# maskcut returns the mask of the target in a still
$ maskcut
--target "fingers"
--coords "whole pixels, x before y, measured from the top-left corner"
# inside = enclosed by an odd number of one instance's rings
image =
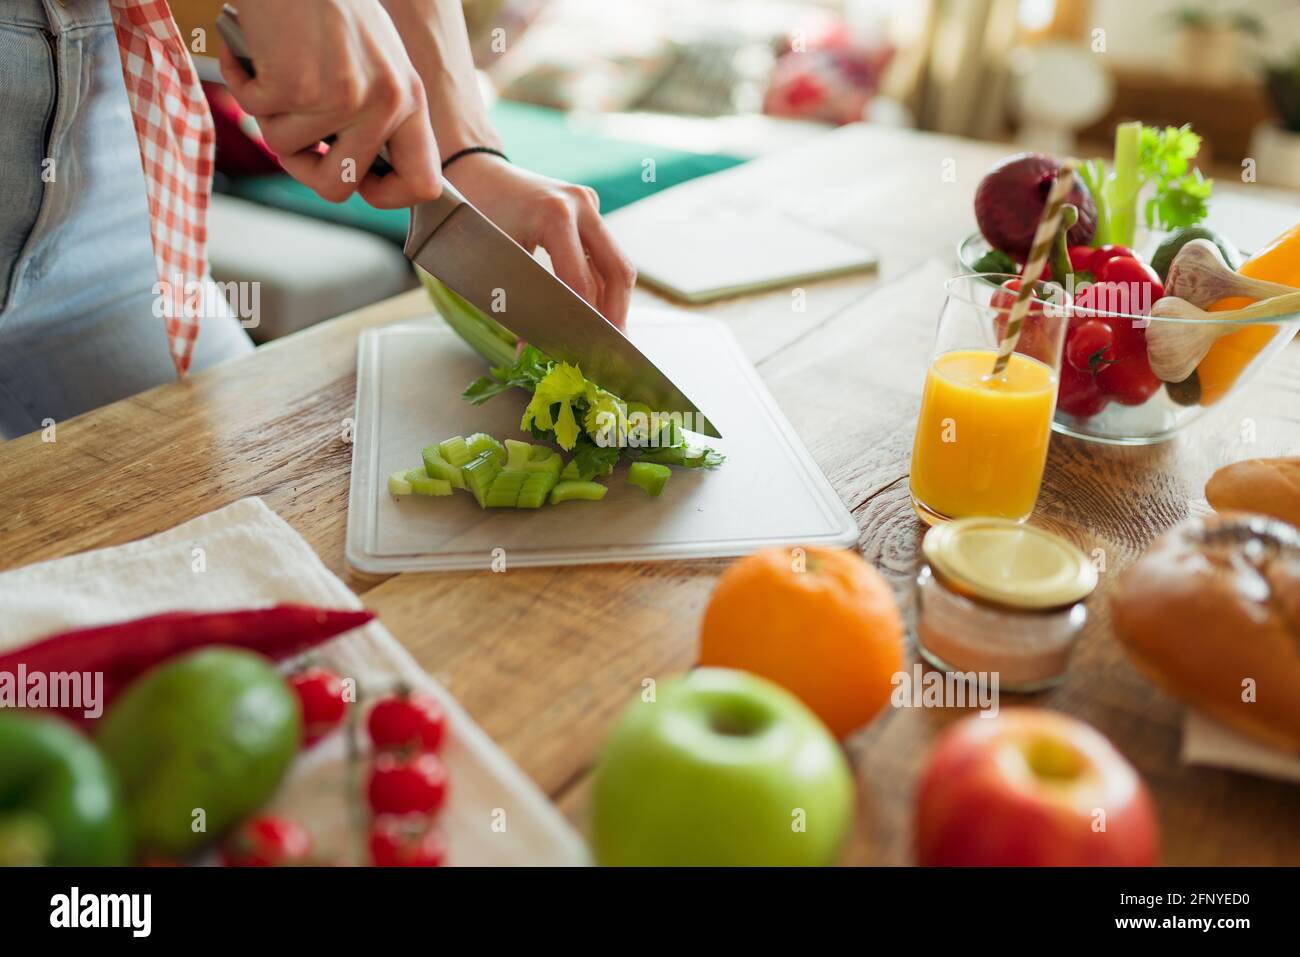
[[[587,250],[592,265],[599,280],[600,290],[597,309],[619,329],[624,329],[632,291],[636,278],[636,270],[620,249],[597,211],[595,202],[580,207],[578,224],[581,240]]]
[[[241,108],[247,113],[254,116],[264,116],[281,112],[283,106],[276,101],[283,99],[274,94],[246,71],[227,47],[222,46],[219,53],[221,72],[227,87]]]
[[[559,194],[552,194],[542,199],[543,226],[541,232],[541,243],[550,257],[556,276],[593,307],[597,307],[597,286],[579,235],[575,208],[568,198]]]
[[[360,194],[375,208],[399,208],[434,199],[441,195],[442,181],[437,143],[428,116],[422,89],[418,92],[416,109],[393,129],[387,137],[388,158],[394,171],[383,177],[368,174],[360,185]]]

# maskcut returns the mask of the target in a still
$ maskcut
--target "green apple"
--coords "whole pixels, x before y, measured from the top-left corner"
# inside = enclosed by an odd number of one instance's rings
[[[595,772],[593,802],[593,842],[597,864],[616,866],[782,866],[834,864],[849,828],[854,798],[852,776],[838,744],[818,718],[795,697],[773,683],[746,672],[705,667],[663,684],[653,700],[638,699],[624,711],[605,744]]]

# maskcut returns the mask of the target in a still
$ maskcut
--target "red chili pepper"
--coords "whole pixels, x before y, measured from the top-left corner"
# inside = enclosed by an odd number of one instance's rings
[[[238,646],[277,660],[289,657],[369,622],[375,617],[373,611],[338,610],[284,603],[266,608],[211,612],[170,612],[138,619],[59,633],[0,656],[0,672],[16,673],[21,664],[28,672],[101,671],[104,675],[104,704],[131,680],[155,664],[186,651],[212,645]]]

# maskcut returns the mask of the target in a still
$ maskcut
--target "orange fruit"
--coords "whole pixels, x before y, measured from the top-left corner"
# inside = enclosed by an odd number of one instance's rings
[[[903,622],[891,590],[881,575],[854,552],[807,547],[766,549],[734,562],[719,579],[702,620],[699,665],[741,669],[773,680],[799,697],[840,738],[871,720],[890,699],[893,678],[903,664]]]

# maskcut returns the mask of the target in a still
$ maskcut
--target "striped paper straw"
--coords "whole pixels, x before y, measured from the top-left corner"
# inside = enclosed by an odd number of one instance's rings
[[[1011,310],[1002,338],[992,374],[997,377],[1003,373],[1017,344],[1036,284],[1041,276],[1053,241],[1060,224],[1062,211],[1073,186],[1076,160],[1066,159],[1061,165],[1040,218],[1028,259],[1022,273],[1021,286]]]

